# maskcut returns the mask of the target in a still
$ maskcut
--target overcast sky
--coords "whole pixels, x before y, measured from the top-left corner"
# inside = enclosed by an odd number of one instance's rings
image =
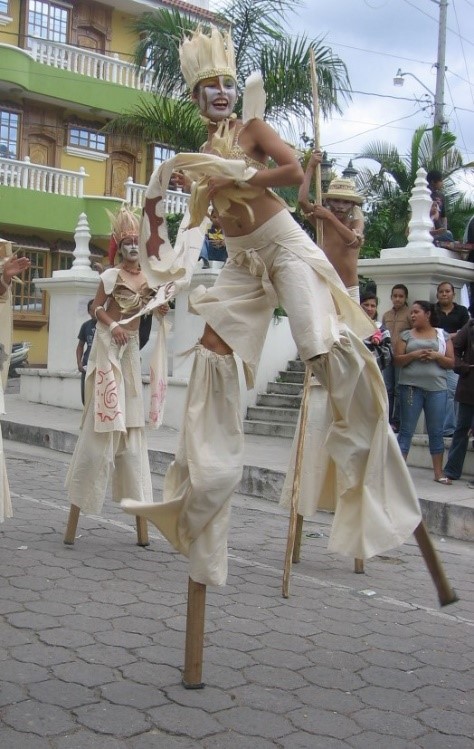
[[[433,122],[432,96],[413,77],[405,76],[403,88],[393,86],[393,79],[398,68],[417,76],[433,94],[436,86],[436,68],[432,66],[437,61],[439,5],[431,0],[303,0],[295,14],[287,17],[290,33],[298,34],[305,33],[311,38],[325,36],[325,42],[347,65],[353,91],[352,102],[345,105],[343,115],[321,123],[321,144],[341,169],[362,149],[373,141],[387,141],[394,144],[403,155],[408,151],[411,138],[417,126]],[[465,163],[474,160],[474,0],[449,0],[446,45],[445,114],[450,130],[456,134],[458,147]],[[210,8],[215,9],[219,2],[211,0]]]

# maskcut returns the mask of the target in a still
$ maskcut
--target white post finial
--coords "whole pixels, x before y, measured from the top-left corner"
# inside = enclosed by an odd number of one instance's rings
[[[430,211],[432,203],[431,194],[427,184],[426,177],[427,172],[422,168],[418,169],[414,187],[409,200],[409,204],[411,208],[411,218],[408,225],[409,229],[408,240],[408,246],[419,246],[433,245],[433,238],[430,231],[433,227],[433,223],[430,217]]]
[[[75,242],[75,248],[73,252],[74,257],[73,266],[74,272],[83,269],[91,270],[89,244],[91,237],[86,213],[81,213],[79,217],[74,236]]]

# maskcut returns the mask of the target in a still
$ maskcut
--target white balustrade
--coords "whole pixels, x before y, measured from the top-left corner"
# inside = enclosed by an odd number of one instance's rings
[[[84,194],[84,180],[88,176],[82,166],[77,172],[31,163],[29,156],[22,161],[0,157],[0,185],[3,185],[70,197],[82,198]]]
[[[144,68],[139,69],[133,64],[119,59],[118,55],[108,56],[93,51],[55,42],[37,39],[32,39],[31,54],[36,61],[49,66],[69,71],[92,78],[143,91],[152,91],[152,73]]]
[[[128,177],[125,183],[125,200],[131,207],[135,209],[143,207],[145,193],[148,186],[134,183],[132,177]],[[167,214],[176,213],[184,213],[189,201],[190,195],[179,190],[166,190],[165,207]]]

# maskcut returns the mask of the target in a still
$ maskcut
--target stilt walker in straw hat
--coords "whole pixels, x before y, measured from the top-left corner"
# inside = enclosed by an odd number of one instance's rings
[[[300,188],[298,198],[306,218],[315,228],[318,220],[322,221],[323,227],[323,238],[322,249],[340,277],[350,296],[356,301],[360,301],[357,266],[360,249],[363,243],[364,223],[364,216],[359,207],[363,201],[363,197],[356,192],[354,182],[345,178],[338,178],[331,181],[327,193],[323,195],[326,205],[324,206],[309,201],[309,188],[314,176],[316,166],[322,162],[322,151],[316,150],[310,157],[303,182]]]
[[[164,482],[164,504],[121,503],[126,511],[148,517],[178,550],[189,557],[189,577],[198,584],[225,584],[227,573],[227,535],[231,496],[242,476],[243,438],[235,353],[242,359],[248,387],[252,388],[269,322],[278,303],[285,308],[300,356],[327,389],[332,417],[324,437],[333,468],[329,476],[327,461],[319,466],[317,453],[314,457],[315,494],[336,493],[338,501],[329,548],[357,558],[366,558],[402,543],[421,521],[416,493],[392,431],[388,428],[385,387],[374,359],[361,341],[376,329],[350,296],[323,252],[294,221],[286,206],[270,188],[301,184],[304,175],[294,153],[262,119],[266,102],[260,75],[251,75],[244,93],[242,121],[232,114],[237,95],[234,54],[230,35],[213,28],[208,36],[199,29],[180,45],[181,69],[208,128],[208,139],[199,154],[179,154],[154,172],[147,190],[142,235],[147,271],[152,276],[171,263],[173,254],[165,232],[163,197],[172,172],[182,170],[195,181],[190,200],[190,228],[200,225],[211,201],[221,220],[229,258],[212,289],[197,288],[190,296],[190,309],[205,319],[204,333],[196,347],[180,443]]]
[[[160,322],[154,350],[150,364],[151,398],[150,421],[157,428],[160,424],[166,385],[167,371],[164,316],[168,310],[166,288],[162,285],[161,294],[157,294],[158,283],[151,287],[140,267],[138,247],[139,218],[124,205],[116,214],[110,214],[112,230],[109,252],[110,267],[101,274],[99,286],[91,310],[97,320],[96,332],[89,357],[85,385],[85,405],[80,432],[66,479],[71,508],[64,540],[65,544],[73,544],[80,510],[94,515],[101,512],[109,479],[112,475],[112,491],[114,502],[126,496],[141,502],[153,502],[151,479],[147,447],[139,343],[139,322],[141,314],[147,311],[155,311]],[[147,545],[146,521],[141,519],[137,522],[138,544]]]

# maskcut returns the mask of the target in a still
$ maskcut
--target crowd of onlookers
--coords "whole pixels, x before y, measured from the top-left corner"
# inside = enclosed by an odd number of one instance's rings
[[[461,476],[469,438],[474,426],[474,321],[468,313],[474,311],[454,302],[455,292],[452,282],[444,281],[437,286],[437,300],[435,304],[422,300],[416,300],[409,304],[407,286],[398,283],[392,288],[391,299],[392,307],[383,313],[378,322],[377,299],[375,292],[364,292],[361,297],[361,305],[378,326],[380,333],[367,343],[377,356],[387,389],[390,425],[397,434],[401,451],[406,459],[420,417],[423,411],[433,465],[435,481],[448,485]],[[443,467],[444,437],[452,438],[446,462]],[[386,355],[387,346],[392,350]]]

